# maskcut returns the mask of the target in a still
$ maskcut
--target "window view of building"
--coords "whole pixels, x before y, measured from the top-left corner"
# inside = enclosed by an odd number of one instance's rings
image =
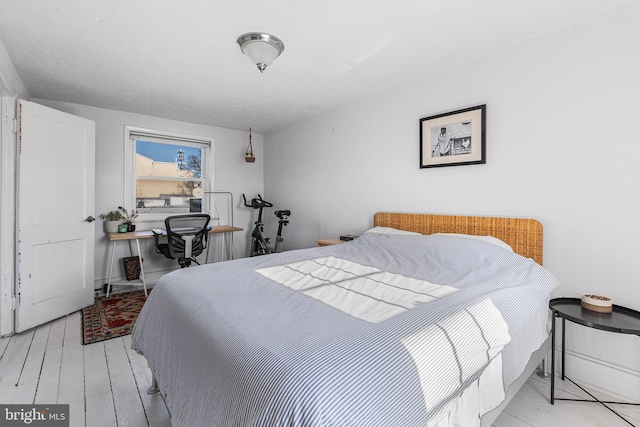
[[[140,213],[165,213],[174,214],[188,212],[202,212],[201,199],[193,197],[193,190],[198,187],[205,189],[205,180],[202,167],[208,145],[181,141],[177,145],[176,141],[148,141],[141,139],[135,139],[135,176],[136,210]]]

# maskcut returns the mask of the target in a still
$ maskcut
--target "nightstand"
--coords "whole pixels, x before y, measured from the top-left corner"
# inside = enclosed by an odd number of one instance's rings
[[[340,238],[330,238],[328,239],[322,239],[316,240],[317,245],[318,247],[329,246],[344,243],[348,242],[347,241],[339,239]]]

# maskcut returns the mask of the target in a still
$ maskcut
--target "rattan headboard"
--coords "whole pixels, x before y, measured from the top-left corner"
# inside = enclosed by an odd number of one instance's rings
[[[543,260],[543,228],[541,223],[534,219],[466,216],[435,215],[427,214],[399,213],[379,212],[374,215],[374,226],[390,227],[407,231],[418,232],[422,234],[445,233],[458,233],[476,235],[490,235],[502,240],[511,246],[517,254],[530,258],[542,266]]]

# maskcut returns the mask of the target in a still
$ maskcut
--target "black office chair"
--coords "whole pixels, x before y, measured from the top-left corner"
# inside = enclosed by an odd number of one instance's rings
[[[157,253],[163,254],[166,258],[173,259],[177,259],[181,268],[189,267],[192,261],[199,265],[196,257],[202,253],[207,246],[210,216],[207,214],[189,214],[185,215],[168,216],[165,220],[167,243],[160,243],[160,237],[164,235],[163,230],[157,229],[153,229],[155,244]]]

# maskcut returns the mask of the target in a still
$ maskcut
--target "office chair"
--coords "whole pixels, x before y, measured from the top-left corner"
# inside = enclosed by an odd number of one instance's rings
[[[199,265],[196,257],[202,253],[207,246],[210,216],[207,214],[187,214],[183,215],[170,216],[165,219],[165,223],[167,243],[160,243],[160,237],[164,235],[163,230],[157,229],[153,229],[156,252],[162,254],[167,258],[172,259],[177,259],[181,268],[189,267],[192,261]]]

